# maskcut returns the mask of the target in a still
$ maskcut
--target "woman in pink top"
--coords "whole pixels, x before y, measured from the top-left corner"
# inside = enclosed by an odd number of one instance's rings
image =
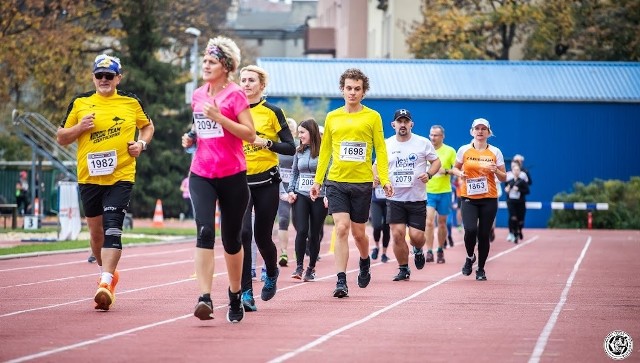
[[[242,221],[249,197],[246,174],[246,164],[241,141],[253,142],[256,136],[247,98],[239,86],[232,82],[232,77],[240,62],[240,50],[231,39],[219,36],[209,41],[204,53],[202,65],[202,76],[205,84],[195,90],[192,97],[193,122],[191,134],[182,135],[182,146],[188,148],[197,142],[197,146],[190,169],[189,188],[194,209],[194,215],[197,228],[197,239],[195,259],[197,279],[201,293],[193,315],[202,320],[213,319],[213,305],[210,296],[214,270],[214,242],[215,238],[214,215],[217,201],[219,205],[221,222],[221,234],[229,282],[229,307],[226,318],[230,322],[240,322],[244,315],[240,296],[243,253],[240,237]]]

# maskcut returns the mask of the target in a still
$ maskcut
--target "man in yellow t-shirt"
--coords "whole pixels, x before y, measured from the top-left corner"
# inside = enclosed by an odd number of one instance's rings
[[[94,62],[92,78],[96,90],[76,96],[69,105],[65,119],[57,132],[57,142],[63,146],[78,141],[77,172],[80,194],[90,234],[90,241],[92,252],[100,269],[100,280],[98,289],[94,297],[95,308],[108,311],[115,299],[115,288],[119,278],[116,268],[122,252],[121,238],[124,219],[129,206],[131,193],[135,180],[136,160],[146,148],[154,133],[153,123],[145,112],[139,99],[133,94],[121,91],[116,88],[122,79],[121,64],[118,58],[103,54],[96,57]],[[136,130],[140,131],[135,142]]]
[[[393,196],[393,188],[388,177],[388,162],[381,116],[378,112],[365,106],[361,102],[369,88],[369,79],[361,70],[353,68],[345,70],[340,79],[340,88],[346,105],[330,112],[326,118],[316,174],[315,182],[310,191],[310,196],[313,201],[319,196],[320,185],[326,181],[326,195],[329,202],[329,212],[333,217],[336,231],[335,250],[337,281],[333,296],[339,298],[347,297],[346,269],[349,255],[348,236],[350,228],[356,243],[360,257],[359,263],[360,271],[357,279],[359,287],[364,288],[369,284],[371,278],[370,271],[369,242],[365,229],[370,207],[373,182],[372,155],[374,148],[376,153],[378,177],[388,197]],[[327,172],[330,160],[332,166]]]
[[[441,167],[438,172],[430,181],[427,185],[427,214],[425,234],[427,251],[425,260],[428,262],[434,262],[433,248],[434,240],[435,218],[437,212],[438,218],[438,226],[437,230],[438,240],[438,246],[436,254],[437,258],[436,263],[445,263],[443,248],[447,237],[446,221],[448,215],[451,211],[452,191],[450,170],[455,164],[456,154],[456,150],[449,146],[443,143],[445,136],[445,131],[442,125],[435,125],[430,128],[430,139],[441,162]]]

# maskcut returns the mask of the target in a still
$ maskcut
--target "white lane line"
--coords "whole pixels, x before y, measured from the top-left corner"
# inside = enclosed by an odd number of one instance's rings
[[[90,274],[78,275],[55,279],[43,280],[35,282],[25,283],[13,285],[4,286],[0,286],[0,290],[10,288],[29,286],[34,285],[46,283],[58,282],[63,281],[94,276],[98,277],[100,275],[96,272]],[[119,272],[123,272],[141,270],[152,268],[171,266],[186,263],[192,263],[194,259],[187,259],[189,260],[184,260],[165,263],[153,265],[149,265],[131,268],[123,269],[118,269]]]
[[[547,343],[565,303],[574,279],[579,269],[581,263],[584,258],[592,240],[592,236],[589,236],[577,261],[576,262],[572,271],[561,294],[560,299],[539,336],[533,351],[529,359],[528,363],[538,363],[544,352]]]
[[[54,264],[36,264],[29,266],[18,267],[5,269],[0,269],[0,272],[8,272],[33,269],[38,269],[52,267],[57,267],[76,264],[83,264],[88,265],[86,258],[87,257],[83,257],[83,259],[78,261],[73,261]],[[181,249],[166,251],[146,253],[134,254],[123,254],[121,259],[127,259],[137,257],[143,257],[159,255],[170,254],[179,253],[177,252],[193,251],[195,248],[190,248],[186,249]],[[65,252],[69,253],[68,251]]]
[[[312,349],[326,342],[332,338],[350,329],[365,323],[386,312],[399,306],[448,281],[454,278],[463,275],[459,272],[442,279],[403,299],[397,301],[368,315],[361,319],[341,327],[321,336],[317,339],[306,344],[292,351],[277,357],[267,362],[269,363],[278,363],[283,362]],[[538,235],[528,240],[498,254],[486,260],[490,261],[512,252],[538,239]]]

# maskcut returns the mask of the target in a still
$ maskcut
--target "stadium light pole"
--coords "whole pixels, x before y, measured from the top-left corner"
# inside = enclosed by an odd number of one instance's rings
[[[192,86],[190,94],[186,94],[186,103],[190,103],[191,97],[190,97],[197,87],[198,81],[198,64],[197,60],[198,54],[198,44],[199,36],[201,35],[201,31],[199,29],[192,27],[188,27],[185,31],[185,33],[189,34],[194,36],[194,42],[191,57],[191,67],[193,79],[192,80]]]

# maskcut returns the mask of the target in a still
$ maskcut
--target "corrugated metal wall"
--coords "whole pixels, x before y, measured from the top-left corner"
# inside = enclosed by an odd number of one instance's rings
[[[490,121],[496,137],[491,138],[489,142],[500,148],[507,160],[517,153],[525,155],[525,164],[530,170],[534,182],[528,200],[548,202],[559,192],[571,190],[575,182],[588,183],[596,178],[628,180],[632,176],[640,176],[640,149],[637,139],[640,134],[640,123],[637,119],[640,114],[640,104],[626,103],[529,102],[396,100],[365,99],[363,103],[379,112],[382,116],[387,138],[395,133],[390,125],[394,110],[405,107],[413,113],[415,124],[414,132],[427,138],[431,124],[440,124],[446,128],[446,143],[457,149],[472,139],[469,132],[472,119],[482,116]],[[544,228],[551,214],[550,209],[527,211],[526,226]],[[497,218],[498,226],[507,226],[507,210],[500,210]],[[331,99],[330,109],[342,106],[345,102],[341,99]],[[287,99],[270,97],[269,102],[284,103]]]

